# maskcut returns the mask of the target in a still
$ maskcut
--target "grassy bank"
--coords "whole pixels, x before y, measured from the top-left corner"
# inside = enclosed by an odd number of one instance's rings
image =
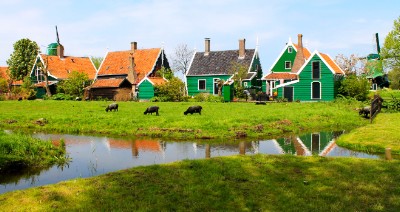
[[[61,163],[65,161],[65,148],[63,145],[57,146],[54,145],[50,142],[46,142],[39,139],[35,139],[28,135],[18,134],[7,134],[3,131],[0,131],[0,174],[11,171],[31,167],[46,167],[53,164],[57,163]]]
[[[166,165],[159,165],[135,168],[86,179],[78,179],[52,185],[7,193],[0,195],[0,203],[4,211],[68,210],[97,210],[108,211],[115,210],[138,211],[161,211],[165,210],[178,211],[256,211],[260,210],[285,211],[393,211],[400,209],[400,191],[398,184],[400,177],[400,161],[394,161],[390,162],[379,160],[309,157],[275,156],[255,155],[257,156],[240,156],[180,162]]]
[[[104,109],[110,102],[43,101],[42,101],[6,101],[0,103],[1,108],[0,119],[0,128],[9,129],[26,129],[45,132],[74,133],[147,136],[180,139],[208,138],[223,139],[230,139],[238,137],[259,138],[275,137],[284,134],[297,134],[306,132],[351,129],[364,125],[368,122],[363,120],[354,109],[359,106],[349,102],[333,103],[273,103],[265,105],[256,105],[252,103],[192,103],[182,102],[172,103],[164,102],[158,103],[118,102],[120,111],[106,113]],[[203,106],[202,115],[195,114],[183,116],[183,112],[190,106],[196,104]],[[142,114],[149,105],[158,105],[160,109],[160,116]],[[47,119],[46,123],[36,122],[41,118]]]
[[[391,148],[393,154],[400,154],[400,132],[399,128],[400,124],[400,113],[381,113],[374,119],[373,123],[353,130],[350,133],[340,136],[336,143],[341,146],[352,149],[364,151],[374,153],[384,153],[386,148]]]

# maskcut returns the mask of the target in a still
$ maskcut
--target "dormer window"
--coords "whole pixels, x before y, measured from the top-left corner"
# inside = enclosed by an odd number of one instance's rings
[[[291,61],[285,61],[285,69],[291,69]]]
[[[293,51],[293,49],[290,45],[288,48],[288,53],[292,53]]]

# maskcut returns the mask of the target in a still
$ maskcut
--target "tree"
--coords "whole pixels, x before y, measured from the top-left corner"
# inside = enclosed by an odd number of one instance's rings
[[[10,74],[10,78],[14,80],[21,80],[31,72],[29,71],[31,71],[36,58],[39,52],[39,47],[35,41],[32,41],[26,38],[19,40],[13,45],[14,48],[14,52],[10,55],[10,57],[7,61],[8,67],[9,65]]]
[[[176,71],[178,71],[184,75],[186,74],[189,68],[190,62],[192,59],[194,52],[194,50],[190,50],[187,45],[188,44],[180,44],[175,48],[175,52],[172,60],[173,64],[173,69]]]
[[[157,96],[162,98],[166,101],[180,101],[183,99],[185,88],[185,84],[180,79],[176,77],[172,77],[169,81],[161,85],[157,85],[155,89],[158,91]]]
[[[91,57],[91,61],[92,61],[96,69],[98,70],[101,64],[104,59],[103,57]]]
[[[9,87],[6,79],[0,77],[0,95],[4,94],[2,93],[7,93],[9,89]]]
[[[364,69],[365,65],[363,60],[361,58],[354,54],[352,54],[348,57],[342,54],[338,54],[335,58],[335,61],[339,66],[345,73],[347,75],[354,74],[358,75],[362,73]]]
[[[234,75],[232,79],[235,81],[235,85],[239,87],[242,87],[242,82],[244,78],[245,80],[248,74],[248,70],[246,66],[238,62],[234,61],[232,61],[230,65],[229,72],[228,70],[229,74],[230,74]]]
[[[217,81],[218,91],[218,96],[222,96],[222,89],[225,82],[224,80],[220,79]]]
[[[369,92],[370,84],[368,80],[365,77],[361,76],[357,76],[353,74],[348,76],[342,81],[341,80],[341,84],[338,90],[338,93],[344,96],[354,98],[360,101],[362,101],[366,100]]]
[[[386,37],[384,43],[384,45],[381,51],[381,56],[384,60],[384,64],[387,69],[389,69],[389,73],[388,75],[391,83],[390,87],[398,89],[399,88],[400,74],[400,17],[396,20],[394,20],[394,23],[393,30],[389,32],[389,33]]]
[[[156,72],[156,76],[166,78],[164,79],[170,80],[174,77],[173,74],[172,70],[164,67],[163,67]]]
[[[74,96],[82,96],[84,91],[84,88],[90,84],[90,81],[88,76],[86,73],[82,73],[77,71],[72,71],[69,76],[69,78],[59,83],[59,90],[62,91],[66,94],[68,94]]]
[[[23,82],[21,86],[21,89],[22,93],[25,97],[27,99],[31,100],[36,98],[36,92],[33,87],[32,82],[29,76],[25,76],[27,77],[24,77]]]
[[[48,72],[49,74],[48,67],[48,56],[46,56],[43,61],[43,65],[42,63],[37,63],[38,65],[38,67],[43,74],[43,75],[45,79],[45,86],[46,94],[49,98],[52,95],[49,87],[48,78]]]

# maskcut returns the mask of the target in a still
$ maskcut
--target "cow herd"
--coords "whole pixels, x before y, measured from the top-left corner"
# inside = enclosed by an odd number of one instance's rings
[[[193,106],[190,106],[184,113],[184,115],[190,114],[197,113],[201,115],[201,113],[202,107],[197,105]],[[157,106],[150,106],[144,111],[144,115],[156,113],[157,117],[159,114],[159,107]],[[111,111],[118,111],[118,104],[116,103],[112,103],[107,106],[105,110],[106,112]]]

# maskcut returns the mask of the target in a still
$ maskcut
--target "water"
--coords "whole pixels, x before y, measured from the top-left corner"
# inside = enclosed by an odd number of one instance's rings
[[[138,140],[76,135],[36,134],[32,136],[47,140],[57,141],[62,138],[65,140],[67,153],[72,160],[68,165],[61,167],[54,166],[46,169],[38,170],[29,170],[22,173],[18,173],[11,175],[0,176],[0,193],[37,186],[51,184],[71,179],[89,177],[124,169],[139,166],[168,163],[188,159],[196,159],[223,156],[242,154],[250,155],[257,154],[286,154],[301,155],[305,156],[310,155],[317,155],[332,157],[338,156],[353,157],[372,158],[376,159],[381,157],[380,156],[357,152],[338,147],[335,143],[335,139],[340,134],[334,133],[330,133],[322,132],[284,138],[247,142],[247,141],[212,144],[193,142],[177,142],[147,139]]]

